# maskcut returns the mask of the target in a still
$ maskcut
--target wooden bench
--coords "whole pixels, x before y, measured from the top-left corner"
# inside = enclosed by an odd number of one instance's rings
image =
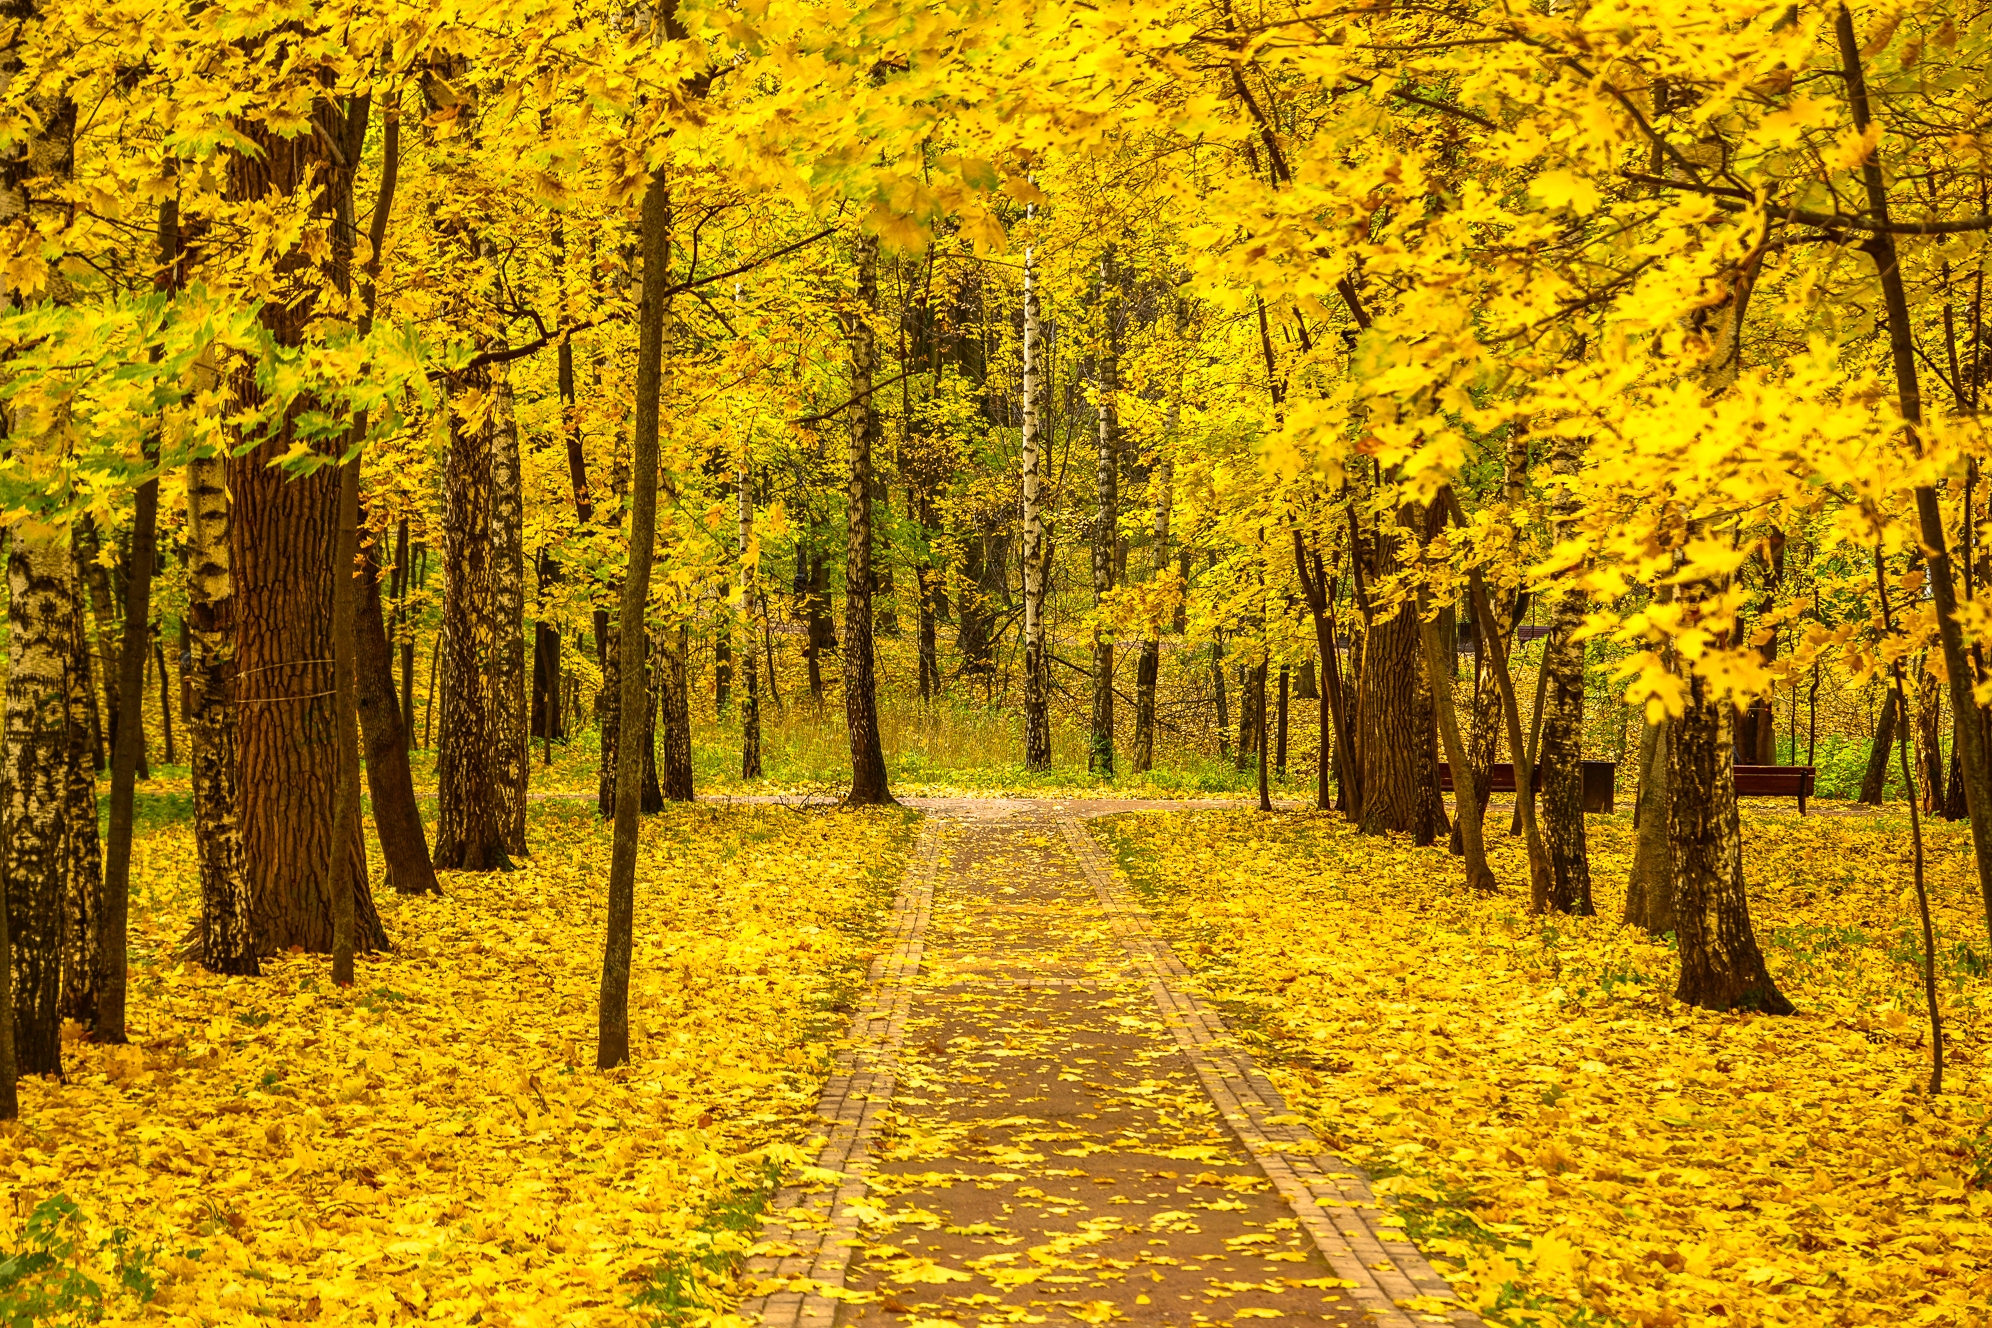
[[[1796,797],[1800,815],[1805,815],[1807,799],[1814,793],[1816,768],[1811,766],[1739,765],[1733,767],[1737,797]]]
[[[1609,813],[1614,809],[1617,766],[1613,761],[1583,761],[1583,810],[1588,813]],[[1490,792],[1514,792],[1518,789],[1513,762],[1499,762],[1490,765]],[[1441,789],[1446,792],[1455,791],[1449,762],[1439,762]],[[1540,769],[1537,770],[1537,783],[1540,788]]]

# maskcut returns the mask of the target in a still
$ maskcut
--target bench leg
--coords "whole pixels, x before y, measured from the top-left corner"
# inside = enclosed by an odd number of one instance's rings
[[[1798,807],[1801,817],[1806,816],[1806,805],[1807,799],[1805,794],[1802,791],[1798,796]]]

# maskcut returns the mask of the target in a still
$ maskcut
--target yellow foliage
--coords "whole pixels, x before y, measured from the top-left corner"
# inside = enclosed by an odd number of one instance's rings
[[[1490,847],[1510,891],[1486,899],[1462,892],[1455,860],[1396,838],[1366,838],[1329,816],[1139,815],[1106,822],[1106,836],[1204,981],[1245,1012],[1282,1090],[1327,1141],[1373,1173],[1421,1246],[1448,1265],[1463,1297],[1505,1323],[1742,1324],[1984,1324],[1992,1313],[1992,1134],[1987,1125],[1986,940],[1963,829],[1929,825],[1949,1065],[1944,1096],[1930,1100],[1916,939],[1900,896],[1908,876],[1906,829],[1899,818],[1745,813],[1746,862],[1756,934],[1796,1016],[1712,1015],[1671,1001],[1676,965],[1667,944],[1617,924],[1632,842],[1627,817],[1589,819],[1596,918],[1529,916],[1523,855],[1498,833]]]
[[[615,1324],[652,1321],[630,1306],[670,1266],[694,1263],[716,1245],[737,1255],[754,1233],[711,1229],[714,1209],[758,1198],[767,1173],[798,1158],[844,1017],[839,993],[860,975],[871,922],[892,888],[908,842],[908,818],[892,813],[801,813],[780,808],[676,809],[646,820],[638,869],[630,1067],[606,1076],[591,1067],[609,835],[589,810],[549,803],[534,809],[531,856],[515,874],[445,874],[443,897],[400,898],[374,885],[394,952],[362,958],[352,990],[332,988],[323,956],[279,955],[258,979],[218,978],[174,956],[197,903],[191,826],[173,824],[142,835],[135,849],[132,1046],[71,1045],[67,1085],[23,1080],[23,1119],[0,1135],[0,1200],[16,1215],[61,1192],[82,1210],[78,1250],[96,1253],[120,1228],[160,1282],[144,1322],[290,1321]],[[138,1317],[137,1300],[111,1306]]]

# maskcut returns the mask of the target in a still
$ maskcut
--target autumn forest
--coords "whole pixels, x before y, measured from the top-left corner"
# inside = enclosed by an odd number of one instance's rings
[[[676,1328],[986,1328],[1014,1324],[1824,1328],[1992,1323],[1992,479],[1981,397],[1992,384],[1992,9],[1953,0],[1040,0],[659,0],[0,0],[0,644],[0,1323],[666,1325]]]

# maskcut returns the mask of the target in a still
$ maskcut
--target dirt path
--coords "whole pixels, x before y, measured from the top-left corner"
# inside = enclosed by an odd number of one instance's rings
[[[954,799],[930,807],[920,850],[895,907],[892,947],[876,966],[845,1066],[823,1101],[831,1136],[820,1163],[845,1175],[837,1190],[784,1192],[776,1207],[788,1216],[767,1232],[770,1252],[749,1270],[786,1287],[742,1307],[771,1325],[931,1328],[967,1323],[1341,1324],[1473,1323],[1414,1249],[1385,1226],[1362,1177],[1326,1154],[1228,1035],[1077,820],[1072,803]]]

